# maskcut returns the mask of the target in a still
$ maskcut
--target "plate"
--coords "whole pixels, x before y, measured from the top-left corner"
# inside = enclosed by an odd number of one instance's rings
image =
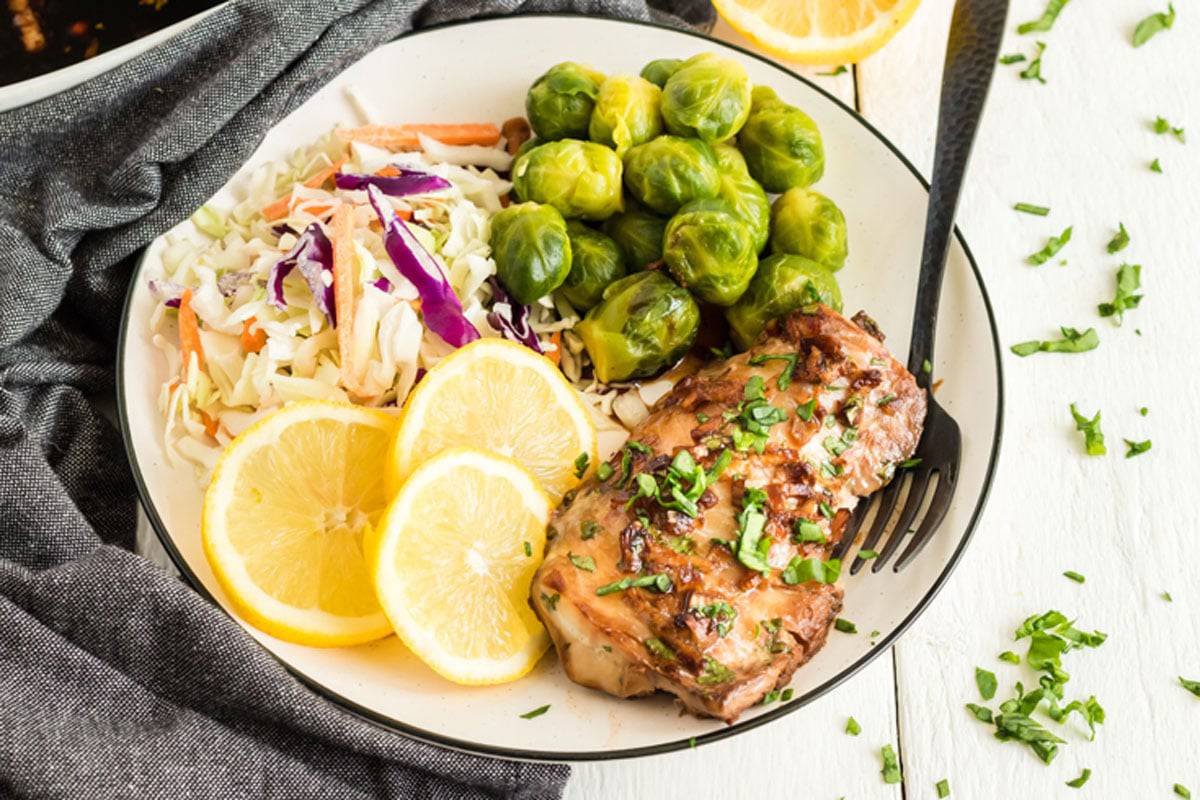
[[[865,571],[847,580],[844,616],[858,624],[858,636],[832,632],[826,647],[794,676],[792,701],[752,708],[734,725],[682,716],[666,694],[625,702],[569,682],[552,653],[525,679],[500,687],[460,687],[444,681],[406,651],[395,637],[356,648],[322,650],[281,642],[243,623],[250,634],[304,681],[334,701],[383,726],[423,740],[485,755],[541,760],[589,760],[648,755],[731,736],[783,716],[837,686],[887,649],[923,610],[946,580],[968,543],[986,499],[999,447],[1002,401],[1000,354],[994,320],[981,276],[960,234],[953,241],[940,309],[936,375],[943,379],[937,399],[961,424],[964,442],[958,491],[940,532],[917,560],[902,573]],[[526,87],[550,65],[567,59],[590,63],[610,73],[635,73],[650,59],[715,51],[743,62],[755,83],[765,83],[816,119],[826,143],[826,173],[817,188],[836,200],[847,215],[850,256],[839,276],[848,313],[865,308],[880,323],[895,354],[906,355],[927,198],[927,185],[894,146],[855,113],[812,84],[763,58],[691,33],[643,24],[567,16],[534,16],[461,23],[409,35],[380,48],[346,70],[270,131],[249,161],[212,200],[228,206],[254,166],[278,158],[338,123],[358,120],[344,90],[348,88],[383,121],[502,121],[522,112]],[[195,588],[234,615],[200,550],[199,523],[201,496],[189,467],[171,467],[162,450],[164,424],[155,406],[160,386],[167,378],[165,361],[151,343],[146,323],[154,303],[146,282],[163,249],[161,238],[148,247],[130,290],[123,320],[118,369],[121,423],[145,510],[168,553]],[[546,703],[551,711],[531,721],[518,716]],[[190,222],[173,229],[186,234]]]

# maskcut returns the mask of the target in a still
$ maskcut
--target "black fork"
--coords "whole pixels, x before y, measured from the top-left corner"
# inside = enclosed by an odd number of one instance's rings
[[[895,477],[880,493],[858,504],[833,554],[844,560],[872,506],[876,509],[872,525],[862,543],[862,550],[874,550],[887,530],[891,531],[873,561],[872,572],[880,572],[912,532],[894,568],[897,573],[909,564],[934,535],[947,512],[956,487],[961,456],[961,434],[958,424],[935,400],[932,389],[932,364],[940,293],[954,227],[954,221],[967,166],[995,66],[1008,10],[1008,0],[958,0],[953,12],[942,84],[932,180],[907,367],[927,394],[929,403],[923,434],[912,460],[897,470]],[[857,556],[849,571],[855,575],[867,561]],[[904,502],[894,524],[890,524],[903,495]],[[923,507],[924,515],[913,529]]]

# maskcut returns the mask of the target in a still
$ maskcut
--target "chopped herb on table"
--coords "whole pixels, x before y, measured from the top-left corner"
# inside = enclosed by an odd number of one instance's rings
[[[1163,169],[1159,159],[1155,158],[1149,165],[1150,172],[1151,171],[1159,174],[1163,174]]]
[[[1168,30],[1173,26],[1175,18],[1175,11],[1172,4],[1168,4],[1168,12],[1152,14],[1141,20],[1135,28],[1132,38],[1133,47],[1140,47],[1156,34]]]
[[[548,704],[534,709],[528,712],[519,715],[520,718],[528,720],[535,718],[544,714],[552,707]]]
[[[1168,591],[1163,591],[1160,595],[1161,599],[1162,599],[1166,602],[1173,602],[1173,598]]]
[[[1124,439],[1127,449],[1125,456],[1127,458],[1131,458],[1144,453],[1150,450],[1152,446],[1151,440],[1135,441]]]
[[[994,698],[998,684],[995,674],[976,666],[975,671],[975,682],[982,698],[986,700],[990,700]]]
[[[1073,230],[1073,226],[1069,226],[1057,237],[1051,236],[1048,240],[1046,245],[1040,250],[1027,258],[1027,262],[1032,265],[1038,266],[1043,264],[1052,258],[1070,241]]]
[[[818,76],[836,76],[844,74],[849,71],[846,65],[839,65],[833,70],[817,73]]]
[[[854,717],[848,717],[845,728],[845,733],[852,736],[858,736],[861,732],[861,726]]]
[[[1181,143],[1185,143],[1185,129],[1182,127],[1175,127],[1171,125],[1167,119],[1160,116],[1156,118],[1153,127],[1155,133],[1161,135],[1169,133],[1174,136]]]
[[[1124,249],[1130,243],[1130,237],[1123,223],[1119,223],[1119,229],[1107,245],[1107,253],[1114,254]]]
[[[1186,679],[1181,676],[1179,676],[1180,685],[1197,697],[1200,697],[1200,681],[1190,680]]]
[[[1191,794],[1188,788],[1181,784],[1176,783],[1173,787],[1174,793],[1185,800],[1191,800]]]
[[[857,628],[854,622],[838,617],[834,622],[835,629],[842,633],[853,634],[857,634]]]
[[[874,550],[870,549],[864,549],[859,552],[858,557],[864,561],[873,559],[878,557],[878,552]]]
[[[1047,81],[1041,75],[1042,56],[1046,47],[1045,43],[1038,41],[1036,45],[1038,49],[1036,55],[1025,69],[1019,73],[1020,78],[1028,80],[1036,80],[1044,85]]]
[[[1026,61],[1026,56],[1022,54],[1010,54],[999,57],[999,63],[1003,65],[1009,65]]]
[[[1063,338],[1058,340],[1050,340],[1042,341],[1034,340],[1013,345],[1010,349],[1014,354],[1023,357],[1039,352],[1072,353],[1080,353],[1095,349],[1099,343],[1099,337],[1094,328],[1089,328],[1082,332],[1074,328],[1064,326],[1060,328]]]
[[[1085,447],[1086,453],[1092,456],[1103,455],[1107,452],[1103,433],[1100,428],[1101,412],[1097,411],[1094,417],[1090,419],[1077,410],[1076,405],[1072,402],[1070,409],[1077,431],[1084,433]]]
[[[1085,583],[1085,576],[1077,572],[1068,570],[1062,573],[1065,577],[1077,583],[1081,584]]]
[[[1047,216],[1050,212],[1050,208],[1023,202],[1018,202],[1013,206],[1014,210],[1025,213],[1038,216]]]
[[[1039,19],[1018,25],[1017,33],[1023,35],[1036,32],[1050,32],[1058,16],[1069,0],[1048,0],[1046,7]]]
[[[1020,664],[1020,657],[1015,653],[1011,651],[1006,651],[999,654],[998,659],[1007,663],[1016,665]]]
[[[950,787],[948,779],[943,779],[938,781],[935,786],[939,800],[950,797]]]
[[[897,756],[892,746],[889,744],[883,746],[881,750],[882,768],[881,773],[884,783],[891,784],[901,783],[901,770]]]
[[[985,707],[972,703],[967,703],[965,707],[980,721],[986,723],[994,723],[993,714],[991,710]]]
[[[1066,785],[1073,788],[1081,788],[1089,779],[1091,775],[1091,770],[1088,768],[1084,768],[1081,773],[1080,776],[1072,780],[1066,782]]]
[[[1140,265],[1122,264],[1117,271],[1116,286],[1116,295],[1110,303],[1101,303],[1098,307],[1098,313],[1103,317],[1114,317],[1115,324],[1120,325],[1123,321],[1124,312],[1138,307],[1144,295],[1134,293],[1140,288]]]

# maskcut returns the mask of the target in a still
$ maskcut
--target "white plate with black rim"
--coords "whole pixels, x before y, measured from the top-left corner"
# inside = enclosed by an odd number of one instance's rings
[[[623,701],[569,682],[551,651],[527,678],[500,687],[465,687],[447,683],[392,638],[353,648],[315,649],[278,641],[243,622],[248,632],[300,678],[333,701],[386,728],[427,741],[491,756],[560,761],[620,758],[664,752],[733,735],[768,722],[802,706],[849,678],[885,649],[915,620],[949,577],[982,513],[998,454],[1002,405],[1002,377],[995,324],[982,278],[960,234],[952,244],[940,310],[936,375],[943,380],[937,397],[963,430],[963,455],[958,490],[939,533],[918,559],[902,572],[861,573],[846,580],[843,616],[857,623],[858,635],[831,633],[827,646],[793,676],[791,701],[755,707],[733,725],[681,715],[668,695]],[[371,108],[384,109],[394,121],[500,121],[522,113],[526,87],[551,64],[566,60],[589,63],[610,74],[637,73],[648,60],[714,51],[741,61],[755,83],[767,84],[816,120],[826,145],[826,171],[817,188],[838,202],[847,217],[850,258],[838,276],[848,313],[864,308],[878,321],[895,353],[906,354],[922,237],[928,186],[894,146],[850,109],[804,79],[756,55],[694,34],[650,25],[568,16],[531,16],[455,24],[409,35],[382,47],[346,70],[270,131],[248,162],[213,200],[230,206],[249,171],[311,141],[315,133],[357,120],[343,90],[349,85]],[[156,403],[168,366],[151,341],[147,323],[154,304],[146,279],[158,269],[162,239],[148,247],[128,294],[119,353],[119,391],[121,423],[145,510],[165,549],[194,587],[237,618],[202,553],[198,527],[202,493],[189,466],[172,466],[163,453],[163,422]],[[530,721],[518,715],[547,703],[551,712]]]

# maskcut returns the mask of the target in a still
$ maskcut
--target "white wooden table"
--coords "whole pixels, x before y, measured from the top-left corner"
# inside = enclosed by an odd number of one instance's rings
[[[570,800],[740,798],[890,800],[936,798],[935,782],[948,777],[954,800],[1006,800],[1010,798],[1173,798],[1172,784],[1185,783],[1200,798],[1200,703],[1177,684],[1177,674],[1200,680],[1200,530],[1200,425],[1200,336],[1195,325],[1200,294],[1200,21],[1195,4],[1179,3],[1175,27],[1136,51],[1128,43],[1133,26],[1145,15],[1165,9],[1166,0],[1070,3],[1048,35],[1043,71],[1047,84],[1017,79],[1018,68],[999,66],[959,217],[995,304],[1003,344],[1056,335],[1057,325],[1098,328],[1102,346],[1087,354],[1018,358],[1005,351],[1006,402],[1005,437],[996,483],[974,542],[943,593],[897,646],[831,694],[775,723],[697,750],[653,758],[578,766],[567,790]],[[1066,656],[1070,695],[1095,693],[1108,714],[1093,743],[1067,725],[1067,744],[1049,768],[1022,745],[998,742],[962,705],[979,699],[973,676],[976,664],[995,672],[1002,682],[996,700],[1010,696],[1014,679],[1037,685],[1032,671],[997,661],[1024,617],[1053,608],[1078,617],[1081,627],[1110,633],[1103,647]],[[813,78],[857,109],[929,175],[942,61],[953,0],[925,0],[914,19],[890,44],[846,76]],[[1123,260],[1143,264],[1144,301],[1120,329],[1097,317],[1095,305],[1113,297],[1115,269]],[[1109,456],[1085,457],[1067,407],[1073,400],[1090,414],[1102,408]],[[1016,24],[1040,16],[1045,0],[1014,0],[1003,52],[1032,52],[1034,37],[1015,35]],[[1062,252],[1069,266],[1027,267],[1022,260],[1071,223],[1074,239]],[[892,742],[902,757],[904,786],[881,781],[879,747]],[[1148,127],[1158,114],[1194,130],[1195,143],[1184,145]],[[1104,250],[1119,221],[1125,222],[1133,243],[1116,257]],[[1151,452],[1127,461],[1122,438],[1154,440]],[[1018,200],[1052,207],[1048,219],[1013,212]],[[1064,786],[1085,766],[1094,774],[1082,791]],[[863,725],[857,739],[842,733],[848,714]],[[1062,577],[1064,569],[1085,574],[1083,586]],[[722,25],[718,37],[747,44]],[[1147,169],[1159,157],[1164,174]]]

